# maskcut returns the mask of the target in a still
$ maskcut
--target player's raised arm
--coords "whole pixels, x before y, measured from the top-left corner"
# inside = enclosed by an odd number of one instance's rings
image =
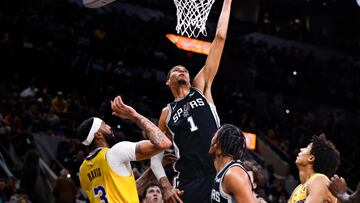
[[[222,54],[224,47],[227,34],[229,19],[230,18],[231,4],[232,0],[224,0],[222,10],[218,22],[215,37],[212,43],[210,48],[209,53],[204,66],[199,72],[196,76],[193,82],[193,86],[201,90],[207,98],[212,102],[211,87],[213,81],[216,74],[218,70],[221,59]]]
[[[163,151],[171,146],[171,142],[161,130],[154,124],[149,120],[140,114],[136,112],[133,108],[123,103],[123,102],[120,96],[117,96],[111,103],[111,107],[113,111],[113,115],[116,115],[124,119],[128,119],[135,123],[143,130],[144,130],[150,141],[141,141],[136,144],[136,159],[139,160],[147,159],[158,153]]]

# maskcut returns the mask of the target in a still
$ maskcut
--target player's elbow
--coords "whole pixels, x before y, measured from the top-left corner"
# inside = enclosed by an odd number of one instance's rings
[[[226,33],[218,32],[217,32],[215,36],[215,39],[218,41],[225,41],[226,39]]]
[[[171,147],[172,146],[172,142],[168,139],[166,139],[164,145],[164,149],[167,149]]]
[[[159,145],[157,145],[159,149],[164,150],[165,150],[171,147],[172,143],[171,142],[167,137],[166,139],[162,141]]]

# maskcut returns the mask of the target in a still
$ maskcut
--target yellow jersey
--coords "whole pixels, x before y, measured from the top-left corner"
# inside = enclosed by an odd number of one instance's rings
[[[86,158],[83,162],[80,168],[80,179],[81,187],[86,193],[91,203],[139,203],[139,200],[134,175],[132,174],[129,176],[121,176],[116,173],[109,165],[107,161],[107,154],[108,148],[99,148],[91,155]]]
[[[323,174],[319,173],[315,173],[303,184],[299,184],[294,190],[289,200],[289,203],[304,203],[306,200],[308,194],[307,193],[307,185],[309,181],[319,176],[327,177],[325,178],[328,180],[329,180],[327,176]]]

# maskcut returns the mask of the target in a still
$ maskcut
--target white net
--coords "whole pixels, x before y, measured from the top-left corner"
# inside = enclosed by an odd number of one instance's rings
[[[176,30],[178,34],[185,35],[189,37],[198,37],[201,32],[205,36],[207,36],[206,27],[206,22],[212,6],[215,0],[173,0],[176,6],[177,12],[177,23]]]

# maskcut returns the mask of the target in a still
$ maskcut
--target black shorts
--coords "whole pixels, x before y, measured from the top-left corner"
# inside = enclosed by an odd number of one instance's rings
[[[182,194],[181,198],[184,203],[210,203],[211,197],[211,193],[212,187],[214,182],[215,174],[210,174],[212,175],[208,175],[194,179],[188,179],[190,180],[183,179],[179,179],[179,183],[178,187],[179,189],[184,191],[183,196]]]

